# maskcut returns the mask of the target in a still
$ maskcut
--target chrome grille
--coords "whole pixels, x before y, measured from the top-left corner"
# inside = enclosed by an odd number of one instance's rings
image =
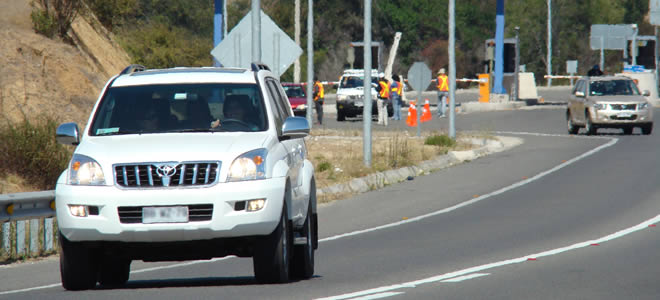
[[[612,109],[613,110],[636,110],[636,104],[610,104],[610,106]]]
[[[212,217],[213,209],[213,204],[198,204],[196,205],[188,205],[189,222],[211,221]],[[134,207],[118,207],[118,211],[120,223],[129,224],[142,223],[142,206],[136,206]]]
[[[114,165],[115,177],[115,183],[119,186],[125,188],[175,187],[212,185],[217,182],[221,162],[185,162],[183,163],[150,163]]]

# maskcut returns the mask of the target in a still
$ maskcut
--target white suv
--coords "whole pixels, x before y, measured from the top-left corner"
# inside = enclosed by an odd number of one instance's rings
[[[56,207],[60,238],[60,264],[62,284],[67,290],[92,289],[98,281],[103,286],[124,284],[128,280],[131,260],[168,261],[207,259],[231,255],[253,257],[255,277],[260,282],[285,282],[292,278],[310,278],[314,271],[314,252],[318,244],[317,231],[316,190],[312,163],[306,159],[307,153],[303,137],[310,133],[307,119],[295,117],[280,83],[265,66],[253,64],[251,69],[225,68],[183,68],[148,70],[138,66],[130,66],[106,84],[81,136],[75,123],[64,123],[57,128],[57,138],[60,143],[77,145],[69,166],[58,179],[56,190]]]

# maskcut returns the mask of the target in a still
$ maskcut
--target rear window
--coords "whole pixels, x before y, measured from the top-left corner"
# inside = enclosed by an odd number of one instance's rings
[[[267,130],[267,124],[266,113],[261,95],[256,84],[169,84],[167,85],[150,85],[119,87],[111,87],[106,92],[93,119],[89,134],[93,136],[124,134],[138,134],[172,132],[242,131],[262,131]]]

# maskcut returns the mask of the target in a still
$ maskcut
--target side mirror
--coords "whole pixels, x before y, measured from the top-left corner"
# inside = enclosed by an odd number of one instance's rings
[[[303,138],[309,135],[310,129],[309,123],[306,118],[300,117],[288,117],[285,121],[282,127],[282,137],[291,138],[289,139]]]
[[[650,91],[648,90],[644,90],[642,93],[643,96],[648,97],[650,96]]]
[[[585,93],[581,91],[576,91],[575,94],[576,97],[583,97],[581,98],[585,97]]]
[[[59,125],[56,131],[56,138],[57,142],[62,144],[69,145],[78,145],[80,141],[80,135],[79,129],[76,123],[64,123]]]

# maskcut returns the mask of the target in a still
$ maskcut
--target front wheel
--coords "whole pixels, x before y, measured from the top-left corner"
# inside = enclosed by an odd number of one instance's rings
[[[597,129],[595,125],[594,125],[588,112],[587,111],[585,118],[585,124],[586,134],[589,135],[594,135],[597,133]]]
[[[106,256],[105,255],[100,263],[99,278],[99,283],[103,286],[117,286],[124,285],[128,281],[130,273],[130,268],[131,260],[125,259],[117,259]]]
[[[256,279],[259,283],[284,283],[289,281],[290,258],[291,242],[291,232],[289,228],[289,222],[287,216],[287,208],[286,203],[283,206],[281,217],[279,223],[273,232],[267,236],[258,244],[253,257],[253,267]]]
[[[644,135],[650,135],[652,133],[653,125],[654,124],[649,124],[641,127],[642,133]]]
[[[575,125],[574,125],[571,114],[569,113],[567,113],[567,125],[568,133],[571,134],[577,134],[579,130],[579,127]]]
[[[312,182],[312,189],[310,193],[310,198],[307,215],[303,226],[302,235],[306,239],[305,244],[301,245],[295,245],[292,262],[292,272],[293,276],[303,279],[308,279],[312,277],[314,273],[314,259],[315,251],[316,231],[314,227],[314,222],[312,206],[312,201],[316,202],[315,190],[315,186]]]
[[[337,121],[345,121],[345,115],[343,111],[338,109],[337,112]]]
[[[83,246],[79,243],[72,242],[68,240],[60,232],[59,236],[60,256],[60,271],[62,286],[67,290],[82,290],[91,289],[95,287],[97,281],[98,269],[98,262],[92,250]]]

